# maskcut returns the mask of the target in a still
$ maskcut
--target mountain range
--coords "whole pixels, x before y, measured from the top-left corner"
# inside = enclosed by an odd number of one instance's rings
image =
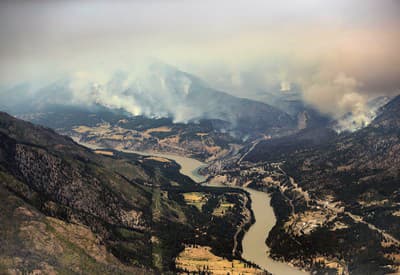
[[[55,82],[48,84],[35,84],[25,83],[0,91],[0,108],[15,115],[38,113],[44,114],[52,112],[60,106],[88,110],[96,112],[100,108],[124,113],[130,116],[136,116],[141,115],[153,118],[167,117],[178,123],[183,122],[195,122],[203,119],[210,120],[220,120],[225,122],[224,127],[242,136],[256,132],[269,132],[273,134],[278,131],[294,129],[298,127],[305,127],[307,121],[312,125],[327,123],[328,118],[311,107],[305,105],[297,93],[293,101],[292,95],[288,93],[275,96],[271,103],[278,107],[272,106],[266,103],[244,98],[240,98],[212,88],[204,81],[195,76],[163,63],[155,63],[147,67],[145,72],[138,73],[122,71],[115,73],[106,81],[99,82],[89,77],[70,75],[66,76]]]

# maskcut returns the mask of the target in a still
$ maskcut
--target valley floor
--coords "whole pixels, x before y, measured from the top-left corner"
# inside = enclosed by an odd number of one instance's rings
[[[211,181],[216,180],[229,186],[247,186],[270,193],[272,197],[271,203],[274,208],[278,221],[268,238],[267,242],[271,249],[271,256],[279,260],[289,261],[293,265],[323,274],[327,271],[339,274],[349,274],[350,257],[345,255],[337,253],[340,249],[333,253],[326,249],[333,249],[342,242],[348,242],[349,247],[361,247],[357,249],[368,249],[367,243],[376,243],[375,249],[379,256],[378,250],[385,251],[386,255],[380,254],[388,260],[400,258],[400,244],[397,238],[377,226],[366,221],[360,216],[346,209],[344,204],[328,196],[324,198],[317,197],[300,187],[298,183],[283,170],[282,163],[250,163],[241,161],[238,166],[226,165],[227,169],[217,169],[209,168],[213,173]],[[400,264],[397,260],[384,267],[393,272],[400,272]],[[336,239],[339,243],[333,246],[329,242]],[[380,271],[375,271],[371,274],[380,274]],[[357,271],[351,274],[363,274]],[[353,239],[354,234],[360,238]]]

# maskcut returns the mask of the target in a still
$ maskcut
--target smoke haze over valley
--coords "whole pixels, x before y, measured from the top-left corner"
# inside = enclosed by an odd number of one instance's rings
[[[400,1],[396,0],[114,0],[17,0],[0,0],[0,274],[139,274],[326,275],[400,274]]]
[[[297,99],[336,119],[351,112],[357,125],[368,124],[370,115],[367,102],[378,96],[393,96],[399,93],[400,58],[398,52],[400,38],[398,14],[400,7],[396,1],[337,1],[326,3],[313,0],[303,4],[286,1],[279,3],[264,1],[206,2],[154,1],[148,6],[142,0],[129,3],[118,1],[112,4],[105,1],[96,1],[78,5],[76,1],[2,1],[0,12],[0,33],[2,40],[0,47],[0,81],[1,93],[15,93],[19,89],[12,89],[23,83],[28,83],[28,93],[50,92],[48,85],[63,85],[62,89],[50,93],[71,93],[65,98],[78,103],[98,103],[114,108],[122,108],[134,115],[163,116],[173,114],[175,121],[187,121],[204,114],[206,110],[195,110],[182,103],[187,93],[194,84],[187,72],[201,79],[202,85],[237,96],[257,100],[282,107],[277,101]],[[184,72],[179,76],[172,76],[173,72],[150,69],[155,60],[171,65]]]

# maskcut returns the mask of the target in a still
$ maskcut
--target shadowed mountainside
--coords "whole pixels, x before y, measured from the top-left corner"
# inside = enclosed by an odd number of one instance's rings
[[[236,237],[236,229],[244,220],[248,226],[251,220],[246,192],[237,189],[204,187],[196,184],[189,178],[179,173],[179,165],[168,159],[142,156],[109,150],[93,151],[77,144],[70,138],[57,134],[53,130],[14,118],[5,113],[0,114],[0,273],[23,272],[105,274],[149,274],[161,272],[176,272],[175,259],[186,245],[201,245],[211,247],[213,253],[231,261],[235,259],[240,260],[240,244],[233,253],[234,240],[240,243],[243,233]],[[185,198],[197,195],[204,197],[203,207],[195,207]],[[224,215],[218,216],[216,210],[222,202],[228,200],[234,207],[224,210]]]
[[[370,125],[353,133],[344,133],[340,135],[326,135],[320,132],[313,135],[299,134],[279,140],[266,141],[257,145],[255,149],[246,156],[246,160],[254,162],[266,161],[283,162],[282,169],[292,180],[287,180],[288,187],[295,184],[298,188],[289,188],[283,193],[288,198],[294,198],[289,202],[283,195],[279,202],[275,200],[275,208],[282,220],[270,234],[268,241],[274,255],[289,260],[294,259],[300,255],[305,259],[312,258],[316,255],[329,255],[346,263],[351,274],[364,274],[368,271],[374,274],[383,274],[397,269],[399,265],[397,258],[400,252],[400,205],[400,96],[397,96],[382,108],[380,113]],[[320,211],[325,211],[341,219],[341,227],[330,228],[329,223],[318,226],[302,233],[293,233],[302,223],[304,228],[312,221],[305,218],[316,214]],[[279,210],[284,208],[290,202],[296,214],[290,215]],[[333,243],[336,239],[342,244]]]

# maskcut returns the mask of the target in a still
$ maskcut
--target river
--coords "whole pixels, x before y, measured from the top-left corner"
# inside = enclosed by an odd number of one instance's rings
[[[242,188],[249,193],[252,201],[251,205],[255,218],[255,222],[246,233],[242,241],[243,252],[242,257],[247,260],[255,263],[275,275],[305,275],[307,273],[297,269],[283,262],[276,261],[269,257],[268,253],[269,249],[265,242],[270,230],[272,229],[276,222],[276,220],[273,209],[270,205],[270,198],[269,194],[249,188]],[[124,152],[128,152],[145,155],[149,155],[167,158],[176,161],[181,167],[181,173],[190,177],[196,182],[202,182],[206,180],[206,178],[198,173],[199,169],[207,165],[206,164],[197,160],[191,158],[175,155],[150,152],[142,152],[123,150]]]
[[[276,261],[269,257],[269,249],[265,242],[266,239],[270,231],[276,223],[276,219],[274,214],[273,209],[270,205],[270,198],[269,194],[249,188],[242,188],[250,194],[251,200],[251,205],[255,218],[255,222],[246,233],[242,241],[243,252],[242,257],[247,260],[252,262],[267,270],[275,275],[305,275],[307,273],[288,265],[287,263]],[[196,182],[204,182],[206,178],[198,173],[199,169],[207,165],[206,164],[195,159],[171,154],[167,154],[152,152],[143,152],[128,150],[119,150],[128,153],[134,153],[142,155],[157,156],[173,160],[181,166],[180,172],[185,175],[190,177]],[[83,143],[80,144],[95,149],[100,149],[99,147]]]
[[[249,188],[244,188],[250,195],[252,203],[251,205],[256,221],[249,229],[246,233],[242,241],[243,252],[241,256],[245,259],[255,263],[273,274],[280,275],[305,275],[307,273],[291,266],[283,262],[276,261],[269,257],[269,248],[266,244],[265,241],[270,231],[276,223],[276,220],[273,209],[270,205],[270,198],[269,194]]]
[[[195,159],[181,156],[172,154],[154,152],[152,151],[147,152],[143,151],[127,150],[119,148],[115,150],[127,153],[132,153],[140,155],[161,157],[173,160],[181,166],[180,171],[183,174],[190,177],[193,181],[198,182],[204,182],[207,178],[198,173],[201,168],[206,166],[206,164]],[[107,149],[107,148],[93,144],[80,141],[80,138],[72,137],[73,140],[78,143],[93,150]]]
[[[206,164],[195,159],[181,156],[177,155],[171,154],[152,152],[147,152],[127,150],[120,150],[120,151],[128,153],[133,153],[142,155],[155,156],[169,159],[173,160],[181,166],[180,171],[183,174],[190,177],[193,181],[198,182],[204,182],[206,179],[206,177],[198,173],[201,168],[206,166]]]

